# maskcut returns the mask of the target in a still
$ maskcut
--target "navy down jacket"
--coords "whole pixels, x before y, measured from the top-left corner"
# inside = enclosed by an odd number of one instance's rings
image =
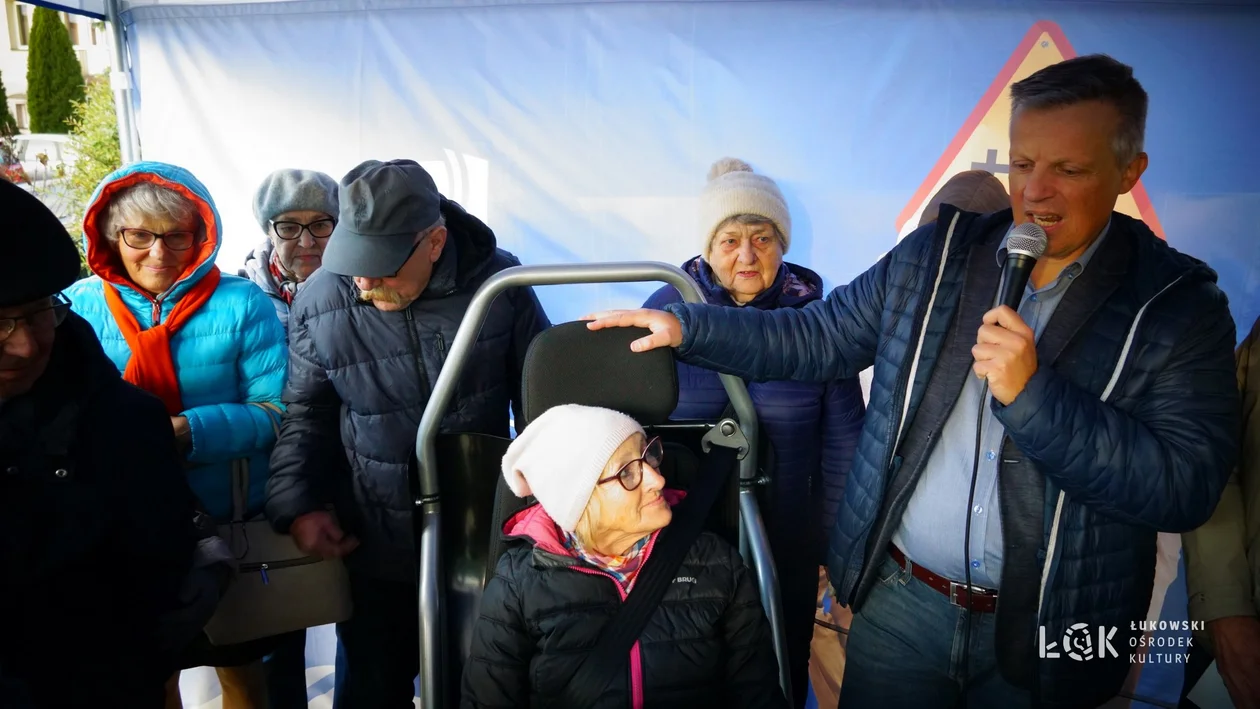
[[[346,560],[350,569],[380,578],[415,583],[412,508],[409,475],[419,423],[446,356],[474,293],[489,276],[520,263],[513,255],[497,248],[492,230],[455,203],[444,199],[441,208],[448,232],[447,244],[423,295],[402,312],[383,312],[360,300],[352,279],[317,270],[294,300],[289,319],[290,371],[282,402],[288,407],[271,459],[272,475],[268,490],[267,515],[276,531],[287,532],[295,518],[333,503],[344,529],[360,539],[360,545]],[[525,353],[532,338],[550,324],[531,288],[505,291],[491,306],[463,372],[454,399],[441,422],[440,432],[469,432],[508,437],[510,410],[520,419],[520,382]]]
[[[1145,619],[1154,574],[1156,533],[1190,531],[1210,518],[1236,456],[1240,405],[1233,367],[1235,326],[1213,270],[1170,247],[1139,221],[1114,212],[1108,237],[1082,277],[1094,280],[1087,316],[1053,364],[1042,363],[1018,398],[1008,406],[992,403],[1010,444],[1044,481],[1044,531],[1034,552],[1041,571],[1034,579],[1026,623],[1004,628],[1013,615],[999,603],[997,652],[1004,678],[1038,692],[1042,707],[1094,706],[1115,695],[1127,673],[1131,622]],[[959,302],[970,247],[1011,225],[1011,210],[983,216],[944,207],[938,221],[909,235],[867,272],[805,308],[767,311],[678,304],[665,307],[682,320],[684,338],[677,355],[690,363],[755,380],[831,381],[874,366],[870,406],[838,520],[831,535],[830,576],[840,600],[859,609],[873,572],[887,552],[868,545],[870,533],[879,523],[887,485],[900,467],[902,435],[913,422]],[[1119,628],[1113,643],[1121,656],[1090,662],[1036,658],[1035,629],[1044,625],[1048,638],[1061,638],[1074,623]],[[1028,676],[1022,676],[1016,666],[1030,656]]]

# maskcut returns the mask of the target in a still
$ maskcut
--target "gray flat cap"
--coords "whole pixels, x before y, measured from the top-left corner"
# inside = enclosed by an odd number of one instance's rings
[[[415,237],[439,220],[441,197],[431,176],[413,160],[373,161],[364,162],[349,172],[340,183],[340,218],[323,254],[322,267],[338,275],[367,278],[393,277],[413,252]]]

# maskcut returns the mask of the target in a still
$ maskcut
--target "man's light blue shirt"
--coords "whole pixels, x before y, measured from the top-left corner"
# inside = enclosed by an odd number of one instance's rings
[[[958,583],[965,582],[965,564],[970,562],[972,585],[996,590],[999,585],[1004,552],[997,480],[1004,427],[996,421],[986,396],[981,431],[981,450],[972,510],[966,512],[976,441],[976,424],[982,380],[970,374],[918,481],[892,541],[913,562]],[[1037,290],[1029,281],[1018,313],[1039,339],[1068,288],[1079,277],[1108,232],[1110,223],[1078,259],[1066,267],[1054,281]],[[966,539],[966,514],[971,515],[971,538],[966,562],[963,557]],[[996,252],[999,264],[1004,264],[1010,229]]]

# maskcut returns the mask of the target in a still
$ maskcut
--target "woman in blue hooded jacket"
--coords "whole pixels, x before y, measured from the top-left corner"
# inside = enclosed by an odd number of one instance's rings
[[[248,519],[263,511],[270,456],[279,423],[281,394],[287,373],[287,348],[282,326],[266,295],[249,280],[222,274],[213,263],[221,242],[221,220],[206,188],[189,171],[167,164],[144,161],[113,172],[98,187],[83,218],[87,264],[95,275],[74,285],[66,293],[74,310],[91,324],[105,351],[127,380],[159,398],[165,404],[186,464],[187,480],[207,513],[219,523],[232,520],[232,468],[235,461],[247,461],[250,476],[245,511]],[[219,668],[225,708],[265,706],[260,667]],[[179,675],[170,682],[176,705]]]
[[[808,665],[819,584],[819,566],[825,562],[826,534],[834,522],[863,423],[864,403],[858,379],[847,379],[823,384],[781,381],[748,384],[761,429],[773,452],[771,482],[763,497],[767,531],[778,574],[794,705],[803,706],[808,693]],[[708,303],[762,309],[799,308],[823,296],[822,280],[814,271],[783,261],[791,239],[790,215],[785,201],[776,184],[741,161],[729,157],[714,163],[700,198],[701,253],[682,267],[698,283]],[[717,373],[679,362],[679,403],[673,419],[715,419],[722,414],[729,401]],[[682,299],[677,290],[668,285],[654,293],[643,306],[655,309]]]

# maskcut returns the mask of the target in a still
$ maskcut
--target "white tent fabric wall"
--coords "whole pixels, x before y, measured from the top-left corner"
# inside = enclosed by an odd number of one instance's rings
[[[533,262],[586,262],[651,257],[675,264],[697,252],[693,204],[711,151],[679,144],[657,125],[613,112],[617,97],[589,97],[561,107],[535,91],[540,83],[562,78],[575,84],[572,97],[595,91],[646,91],[642,101],[659,106],[688,102],[675,82],[656,83],[656,70],[642,74],[642,83],[605,86],[600,59],[617,51],[593,36],[609,31],[604,19],[574,12],[566,21],[540,27],[530,7],[495,8],[492,25],[486,13],[446,8],[353,12],[361,3],[301,2],[251,6],[149,7],[132,12],[144,157],[191,166],[215,196],[227,231],[218,264],[233,271],[264,234],[251,214],[252,191],[268,172],[283,165],[322,170],[338,178],[363,159],[413,158],[428,167],[445,193],[492,224],[503,247]],[[642,21],[640,27],[617,25],[617,43],[649,41],[654,22]],[[610,304],[629,290],[641,299],[650,287],[591,286],[599,302]],[[550,120],[558,111],[578,119],[567,126]],[[685,8],[659,6],[651,11],[687,15]],[[650,160],[628,161],[635,153],[652,153]],[[592,171],[601,173],[593,191]]]

